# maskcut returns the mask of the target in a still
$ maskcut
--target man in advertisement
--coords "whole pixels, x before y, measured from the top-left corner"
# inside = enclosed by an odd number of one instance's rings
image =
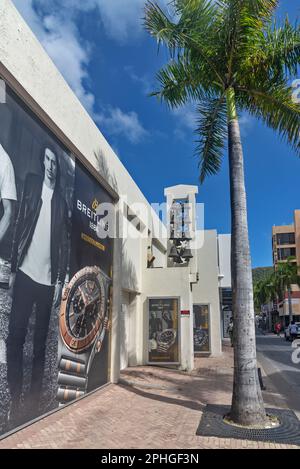
[[[44,177],[29,173],[25,181],[14,235],[12,252],[11,279],[10,284],[12,295],[12,307],[9,320],[9,329],[7,341],[7,379],[10,392],[10,408],[8,416],[10,427],[14,426],[22,420],[20,405],[23,383],[23,350],[30,317],[35,306],[35,324],[33,342],[33,357],[30,389],[25,410],[27,420],[34,418],[40,413],[39,406],[41,395],[45,361],[46,344],[52,307],[58,305],[60,301],[62,288],[66,274],[68,259],[68,214],[66,201],[61,193],[60,182],[60,168],[56,151],[48,145],[42,150],[41,161]]]
[[[8,155],[0,143],[0,202],[2,205],[2,209],[0,212],[0,245],[3,240],[12,221],[14,212],[14,204],[17,199],[15,180],[15,176],[13,166],[10,159]]]

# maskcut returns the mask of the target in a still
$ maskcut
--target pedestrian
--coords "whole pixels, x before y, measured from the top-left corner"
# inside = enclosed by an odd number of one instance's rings
[[[291,339],[292,341],[296,339],[297,338],[298,328],[296,324],[295,325],[295,321],[292,321],[289,326],[289,330]]]
[[[227,330],[227,331],[229,334],[231,345],[232,348],[233,346],[233,332],[234,326],[233,321],[233,317],[231,317],[230,320]]]
[[[275,325],[275,331],[278,337],[279,335],[280,337],[281,327],[281,323],[279,322],[278,321]]]

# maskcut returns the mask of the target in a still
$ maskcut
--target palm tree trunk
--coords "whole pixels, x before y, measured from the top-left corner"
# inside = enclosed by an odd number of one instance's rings
[[[251,262],[248,232],[246,197],[243,156],[239,124],[235,104],[234,89],[229,89],[227,93],[228,121],[229,156],[231,205],[232,227],[231,263],[232,271],[234,333],[234,377],[232,403],[230,417],[236,423],[247,426],[258,424],[262,424],[267,420],[258,379],[256,355],[255,326]]]
[[[289,322],[290,324],[293,320],[293,311],[292,306],[291,291],[291,287],[289,287],[287,288],[288,292],[288,298],[289,314]]]

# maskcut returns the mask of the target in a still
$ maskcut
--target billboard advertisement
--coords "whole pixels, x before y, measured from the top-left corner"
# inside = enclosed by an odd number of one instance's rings
[[[179,364],[179,335],[178,331],[179,319],[179,298],[150,298],[148,303],[149,307],[149,346],[148,363],[162,363]]]
[[[101,219],[95,211],[102,202],[112,202],[110,197],[97,181],[7,86],[5,103],[0,104],[0,397],[0,435],[81,396],[107,382],[110,335],[110,314],[112,283],[112,238],[99,239],[97,229]]]
[[[200,352],[204,352],[206,353],[210,352],[210,328],[209,305],[193,305],[193,324],[194,346],[194,353]]]

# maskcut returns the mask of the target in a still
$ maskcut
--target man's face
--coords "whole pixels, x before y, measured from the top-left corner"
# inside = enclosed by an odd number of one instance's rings
[[[45,174],[50,181],[55,181],[57,174],[57,158],[55,154],[49,149],[47,148],[45,151],[44,163],[45,169]]]

